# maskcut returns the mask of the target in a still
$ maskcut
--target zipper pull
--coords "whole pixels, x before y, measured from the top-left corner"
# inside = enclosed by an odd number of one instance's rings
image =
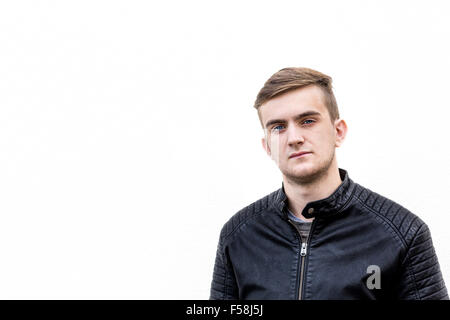
[[[300,255],[302,256],[306,256],[306,248],[307,244],[306,242],[302,242],[301,252]]]

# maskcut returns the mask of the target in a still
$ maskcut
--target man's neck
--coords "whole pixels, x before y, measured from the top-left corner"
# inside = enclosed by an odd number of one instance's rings
[[[315,220],[313,218],[307,219],[302,214],[303,209],[305,208],[306,204],[312,201],[320,200],[328,197],[339,187],[342,182],[337,165],[332,165],[327,172],[314,182],[302,185],[303,184],[294,183],[283,177],[283,183],[285,192],[287,197],[287,201],[289,210],[302,220],[309,221]]]

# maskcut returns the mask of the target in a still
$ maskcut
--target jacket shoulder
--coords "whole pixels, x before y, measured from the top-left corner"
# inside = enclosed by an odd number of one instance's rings
[[[407,246],[418,231],[418,230],[426,226],[425,222],[419,217],[403,206],[396,202],[380,194],[358,184],[356,184],[355,196],[359,201],[367,210],[380,217],[393,228],[400,235],[403,240]]]
[[[241,209],[229,218],[229,220],[223,225],[220,236],[221,239],[224,240],[233,234],[239,227],[247,222],[257,215],[268,209],[278,194],[278,190],[277,190],[257,200]]]

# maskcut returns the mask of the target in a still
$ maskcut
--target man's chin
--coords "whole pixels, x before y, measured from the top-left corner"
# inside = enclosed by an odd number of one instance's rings
[[[298,163],[288,168],[290,170],[288,170],[291,175],[298,176],[307,176],[312,174],[317,171],[318,171],[319,168],[313,164],[309,163]]]
[[[314,182],[316,180],[321,176],[322,170],[319,168],[306,164],[302,165],[298,165],[294,168],[292,168],[285,173],[284,174],[287,179],[297,183],[303,183],[301,184]]]

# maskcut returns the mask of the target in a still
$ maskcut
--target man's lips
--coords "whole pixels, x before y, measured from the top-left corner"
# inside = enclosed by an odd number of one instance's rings
[[[300,152],[292,154],[291,154],[289,158],[299,157],[303,155],[311,153],[312,152],[308,152],[304,151],[305,152]]]

